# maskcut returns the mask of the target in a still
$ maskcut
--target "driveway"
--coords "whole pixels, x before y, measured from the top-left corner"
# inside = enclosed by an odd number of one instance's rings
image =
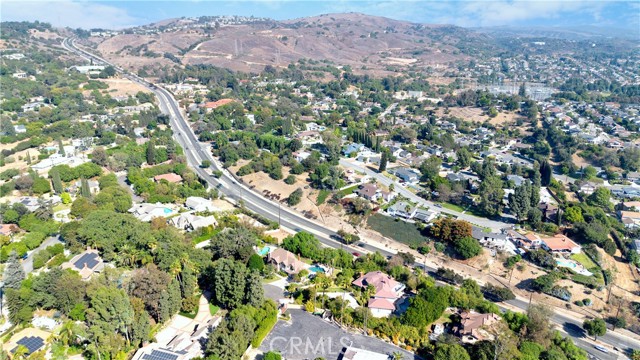
[[[36,253],[50,246],[63,243],[59,240],[59,235],[58,235],[54,237],[49,237],[44,240],[37,248],[29,252],[27,258],[22,261],[22,267],[26,274],[32,273],[33,269],[33,259]]]
[[[277,303],[280,299],[284,298],[284,294],[283,289],[277,286],[270,284],[263,284],[264,294],[265,297],[273,300]]]
[[[259,349],[264,352],[277,351],[285,357],[292,360],[313,359],[319,357],[323,357],[328,360],[336,360],[344,347],[350,346],[389,355],[395,352],[402,352],[404,360],[417,359],[414,355],[395,346],[375,338],[347,332],[335,325],[302,310],[290,309],[291,318],[290,322],[279,321],[271,332],[265,339]]]
[[[133,189],[130,187],[132,186],[127,183],[126,177],[127,178],[126,172],[121,172],[117,173],[117,180],[119,185],[127,189],[131,196],[134,203],[140,203],[144,202],[144,199],[134,193]]]

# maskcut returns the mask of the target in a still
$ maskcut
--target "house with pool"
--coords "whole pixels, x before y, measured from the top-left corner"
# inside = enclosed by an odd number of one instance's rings
[[[581,246],[576,243],[563,234],[557,234],[552,237],[544,238],[541,239],[542,244],[542,248],[550,252],[555,253],[575,254],[581,252]]]
[[[127,211],[139,220],[145,222],[150,222],[153,218],[162,217],[167,218],[177,214],[178,212],[170,207],[170,205],[158,203],[154,204],[148,203],[139,203],[141,204],[136,204],[131,208]]]
[[[276,266],[279,271],[283,271],[290,275],[295,274],[299,272],[304,269],[308,269],[309,265],[303,262],[294,254],[286,250],[281,248],[277,248],[267,254],[267,261],[272,264]]]

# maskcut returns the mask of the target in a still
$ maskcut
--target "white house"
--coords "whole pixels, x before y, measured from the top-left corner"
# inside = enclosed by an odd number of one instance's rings
[[[178,213],[167,205],[159,203],[154,204],[146,203],[142,203],[140,204],[135,204],[128,212],[135,216],[139,220],[144,222],[148,222],[155,218],[162,217],[167,218]]]
[[[214,205],[211,200],[200,197],[193,196],[187,198],[185,202],[186,207],[197,212],[201,212],[208,211],[213,212],[221,210]]]
[[[406,202],[402,201],[394,204],[387,209],[387,213],[392,216],[401,217],[405,217],[403,218],[409,219],[413,218],[416,214],[417,209],[413,204]]]
[[[168,221],[169,224],[181,230],[184,230],[189,232],[201,228],[211,226],[217,226],[217,222],[214,216],[199,216],[189,212],[185,212],[187,213],[182,213],[177,216],[170,218]]]

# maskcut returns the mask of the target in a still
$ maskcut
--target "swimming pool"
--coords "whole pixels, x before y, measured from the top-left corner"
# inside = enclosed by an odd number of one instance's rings
[[[163,211],[165,214],[169,214],[173,212],[170,208],[163,208]]]
[[[270,247],[267,246],[263,248],[259,251],[259,255],[261,256],[264,256],[268,254],[270,251],[271,250]]]
[[[556,261],[557,265],[561,267],[576,268],[577,266],[577,264],[575,262],[563,259],[556,259]]]
[[[314,265],[310,267],[309,270],[314,273],[325,273],[325,269],[319,266],[315,265]]]

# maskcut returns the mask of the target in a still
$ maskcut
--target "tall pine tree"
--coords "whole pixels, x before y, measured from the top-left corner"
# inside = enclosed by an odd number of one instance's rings
[[[60,194],[65,191],[64,190],[62,182],[60,176],[59,172],[56,168],[51,171],[52,181],[53,187],[56,194]]]
[[[90,189],[89,187],[88,180],[85,178],[84,177],[81,181],[81,195],[86,198],[89,198],[91,195]]]
[[[10,289],[19,289],[22,281],[25,279],[25,273],[18,259],[17,253],[14,249],[10,254],[7,260],[3,278],[4,282],[4,287]]]
[[[148,142],[146,154],[147,164],[151,165],[155,164],[155,145],[153,140],[152,140]]]
[[[383,151],[381,156],[379,168],[379,172],[382,172],[386,170],[388,161],[388,153],[387,151]]]
[[[547,186],[551,183],[552,173],[552,169],[548,161],[544,160],[540,165],[540,169],[541,185],[543,186]]]

